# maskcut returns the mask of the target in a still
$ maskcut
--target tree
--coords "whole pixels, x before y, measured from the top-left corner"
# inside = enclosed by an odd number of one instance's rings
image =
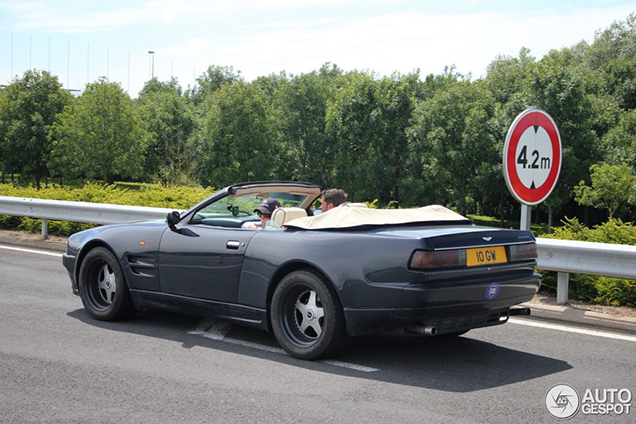
[[[215,95],[207,99],[204,108],[207,112],[203,119],[199,135],[202,152],[201,164],[199,170],[200,181],[205,185],[219,187],[239,182],[276,179],[279,173],[281,149],[276,140],[275,128],[270,119],[272,114],[271,105],[263,92],[254,84],[242,82],[222,86]]]
[[[604,136],[602,145],[604,150],[605,158],[608,163],[615,164],[625,163],[626,165],[630,166],[633,172],[636,171],[636,109],[626,112],[622,112],[618,124],[614,127]]]
[[[609,217],[611,220],[620,206],[628,202],[633,203],[636,199],[633,194],[636,189],[636,176],[629,167],[625,165],[593,164],[590,168],[591,187],[586,185],[583,180],[574,188],[575,200],[580,204],[608,210]]]
[[[456,207],[462,214],[477,208],[477,202],[489,196],[488,192],[493,187],[503,187],[503,176],[501,172],[501,148],[503,141],[498,140],[498,127],[494,121],[496,109],[494,103],[486,90],[459,76],[457,81],[445,90],[439,90],[430,98],[418,103],[414,112],[414,123],[410,130],[410,164],[409,168],[410,178],[409,196],[415,197],[411,202],[444,204]],[[499,178],[493,178],[493,174],[499,174]]]
[[[287,168],[290,179],[313,182],[327,186],[333,185],[332,174],[328,171],[333,164],[334,144],[326,134],[325,127],[328,100],[332,98],[342,79],[342,71],[325,63],[321,70],[293,77],[280,91],[277,106],[280,110],[282,124],[281,135],[282,144],[288,155]]]
[[[51,142],[48,136],[52,125],[56,122],[57,116],[73,99],[72,95],[63,89],[57,78],[45,71],[31,70],[25,72],[23,78],[14,81],[0,93],[0,163],[3,173],[20,173],[22,178],[27,179],[31,178],[35,181],[38,188],[42,179],[49,175],[48,162],[51,149]]]
[[[14,174],[15,170],[13,169],[14,165],[10,155],[10,151],[7,147],[6,132],[7,134],[8,129],[6,125],[7,123],[5,120],[0,118],[0,172],[2,172],[2,178],[0,182],[3,184],[5,183],[5,174],[8,173]],[[6,110],[8,110],[8,99],[4,90],[0,90],[0,116],[4,115]]]
[[[194,175],[200,153],[195,142],[194,135],[197,125],[192,105],[187,100],[181,93],[181,88],[175,80],[163,83],[153,79],[144,86],[136,103],[142,121],[149,135],[145,151],[145,171],[147,175],[155,176],[165,185],[177,185],[183,182],[188,183]]]
[[[502,104],[508,103],[513,97],[517,93],[525,88],[526,81],[530,70],[536,63],[535,58],[530,55],[530,50],[526,48],[522,48],[519,54],[519,58],[515,58],[503,56],[499,56],[488,65],[486,78],[482,82],[491,94],[494,100]]]
[[[636,108],[636,13],[631,13],[625,21],[615,22],[607,29],[596,34],[595,41],[585,53],[588,70],[599,71],[600,81],[602,88],[606,94],[613,96],[623,110],[630,110]]]
[[[142,174],[143,154],[147,134],[130,98],[117,83],[111,83],[102,78],[97,82],[90,84],[73,105],[66,108],[60,116],[60,122],[55,124],[52,129],[52,135],[54,142],[54,166],[61,174],[70,176],[101,177],[106,184],[113,184],[115,176],[135,178]]]
[[[211,96],[225,84],[231,84],[239,82],[243,80],[239,71],[235,73],[233,67],[229,66],[221,66],[211,65],[201,76],[196,79],[198,85],[196,85],[186,92],[187,97],[197,106],[201,105],[206,99]]]
[[[419,75],[415,74],[403,76],[397,74],[377,80],[371,74],[357,72],[347,75],[342,86],[328,104],[326,123],[326,134],[332,140],[336,148],[331,156],[332,164],[326,167],[325,172],[333,172],[334,185],[345,188],[353,200],[372,200],[377,198],[381,204],[387,205],[392,201],[400,202],[402,198],[401,182],[406,172],[407,140],[406,130],[410,125],[415,93]]]

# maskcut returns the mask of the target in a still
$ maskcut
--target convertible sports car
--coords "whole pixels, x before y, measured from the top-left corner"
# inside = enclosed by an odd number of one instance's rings
[[[203,316],[212,316],[272,331],[282,347],[294,358],[313,359],[334,355],[353,337],[395,327],[403,328],[407,333],[451,338],[471,329],[505,323],[510,315],[530,313],[527,308],[510,308],[531,299],[540,286],[541,276],[535,273],[537,248],[531,232],[474,226],[472,221],[438,205],[415,209],[375,210],[360,204],[343,205],[315,217],[311,206],[321,197],[322,187],[304,182],[247,182],[224,188],[184,213],[171,212],[166,220],[97,227],[70,236],[63,263],[70,275],[73,292],[80,296],[86,311],[97,320],[120,320],[131,316],[139,309],[158,308]],[[245,228],[247,223],[260,221],[254,211],[264,198],[276,198],[282,205],[263,229]]]

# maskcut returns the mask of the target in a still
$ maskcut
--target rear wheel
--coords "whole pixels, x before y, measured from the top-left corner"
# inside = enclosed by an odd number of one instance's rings
[[[124,276],[118,261],[110,251],[102,247],[98,247],[91,250],[85,257],[81,265],[79,275],[79,290],[81,299],[86,310],[92,317],[99,320],[108,321],[124,319],[133,315],[135,311]]]
[[[280,345],[293,357],[310,360],[332,356],[345,346],[347,338],[342,309],[336,295],[323,277],[309,270],[301,270],[290,273],[280,282],[273,295],[271,307],[271,320],[274,333]]]

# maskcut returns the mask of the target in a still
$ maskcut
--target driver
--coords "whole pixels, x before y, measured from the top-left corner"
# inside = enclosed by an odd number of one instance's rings
[[[257,229],[261,229],[275,225],[271,220],[272,215],[275,209],[280,208],[281,206],[280,202],[273,198],[265,198],[261,203],[254,211],[260,218],[260,222],[249,222],[243,225],[243,228]]]

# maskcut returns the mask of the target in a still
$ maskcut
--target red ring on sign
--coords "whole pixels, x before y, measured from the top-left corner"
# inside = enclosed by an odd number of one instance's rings
[[[513,123],[512,133],[508,137],[509,141],[507,147],[505,169],[510,189],[518,200],[524,203],[532,205],[540,203],[547,198],[555,186],[560,171],[561,163],[561,145],[559,133],[554,122],[545,112],[537,110],[532,110],[520,118],[516,124]],[[536,125],[541,127],[548,133],[552,147],[553,157],[553,165],[544,183],[540,186],[534,189],[526,187],[521,181],[517,171],[515,158],[517,147],[521,137],[527,128]]]

